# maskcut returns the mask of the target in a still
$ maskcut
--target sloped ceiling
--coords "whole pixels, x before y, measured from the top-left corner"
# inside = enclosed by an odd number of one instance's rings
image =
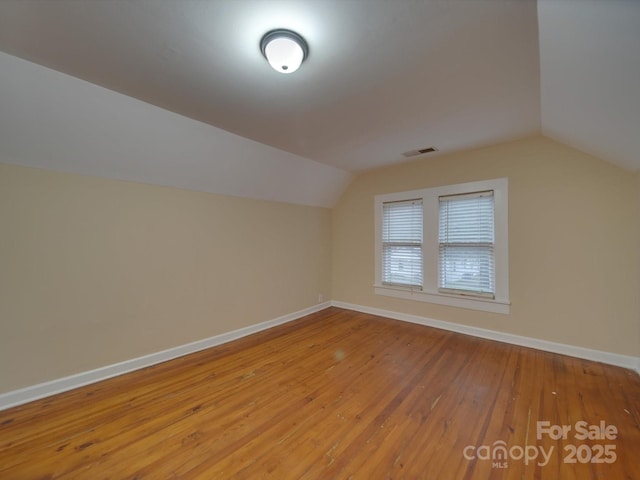
[[[78,79],[5,54],[0,53],[0,161],[55,170],[163,185],[222,194],[315,206],[330,207],[351,180],[348,172],[259,143]]]
[[[428,146],[438,147],[440,154],[542,133],[631,170],[640,170],[639,101],[640,2],[633,0],[408,0],[241,0],[155,0],[80,2],[73,0],[0,2],[0,49],[10,55],[0,56],[0,116],[0,160],[225,193],[330,206],[353,173],[403,161],[402,152]],[[308,40],[311,55],[298,72],[283,76],[270,69],[257,47],[264,32],[280,27],[295,29]],[[14,58],[18,57],[114,91],[81,86],[78,79],[60,75],[57,85],[67,94],[66,106],[47,97],[48,85],[28,78],[54,78],[49,70]],[[84,133],[85,149],[73,148],[73,128]],[[33,146],[45,131],[52,139],[48,148]],[[145,111],[142,117],[120,114],[127,109]],[[30,89],[37,93],[29,108],[17,98],[34,98]],[[40,119],[38,101],[51,115]],[[98,130],[91,130],[82,119],[90,117]],[[191,159],[184,163],[185,148]],[[119,113],[108,105],[120,105]]]
[[[632,171],[640,171],[640,0],[539,0],[542,130],[544,134]]]

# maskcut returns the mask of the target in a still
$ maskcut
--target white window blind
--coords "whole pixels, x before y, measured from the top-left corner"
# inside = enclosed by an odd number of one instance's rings
[[[422,287],[423,271],[422,251],[423,231],[423,214],[422,199],[382,203],[382,282],[386,284]]]
[[[493,190],[474,193],[439,197],[439,287],[441,291],[450,291],[494,298],[495,292],[494,226],[494,199]]]

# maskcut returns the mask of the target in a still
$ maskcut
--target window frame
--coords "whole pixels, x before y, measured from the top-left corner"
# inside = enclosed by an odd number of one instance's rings
[[[508,251],[508,178],[494,179],[378,195],[374,199],[375,221],[375,275],[374,290],[375,294],[502,314],[510,314]],[[463,292],[442,291],[439,287],[439,196],[457,195],[488,190],[494,191],[494,231],[495,291],[494,298],[483,297]],[[423,285],[419,288],[382,284],[382,204],[388,202],[405,201],[414,199],[423,199],[423,273]]]

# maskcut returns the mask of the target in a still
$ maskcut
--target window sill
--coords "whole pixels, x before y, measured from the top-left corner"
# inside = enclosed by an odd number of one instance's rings
[[[405,299],[437,304],[456,307],[502,314],[510,314],[510,302],[506,300],[470,297],[459,295],[436,292],[432,292],[410,288],[386,285],[374,285],[375,294]]]

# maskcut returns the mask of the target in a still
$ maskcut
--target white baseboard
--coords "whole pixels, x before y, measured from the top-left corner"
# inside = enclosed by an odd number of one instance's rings
[[[564,344],[506,333],[448,322],[436,320],[430,318],[396,312],[338,301],[332,301],[331,305],[337,307],[413,323],[483,338],[565,355],[610,364],[634,370],[640,374],[640,357],[629,356]]]
[[[0,395],[0,411],[29,402],[107,379],[193,353],[238,339],[297,319],[324,309],[330,306],[332,302],[325,302],[320,304],[264,322],[194,342],[96,369],[1,394]]]
[[[473,336],[600,362],[632,369],[640,374],[640,357],[629,356],[569,345],[469,326],[412,315],[338,301],[329,301],[261,323],[162,351],[107,366],[9,392],[0,394],[0,411],[59,393],[94,383],[216,346],[289,322],[332,306],[446,330]]]

